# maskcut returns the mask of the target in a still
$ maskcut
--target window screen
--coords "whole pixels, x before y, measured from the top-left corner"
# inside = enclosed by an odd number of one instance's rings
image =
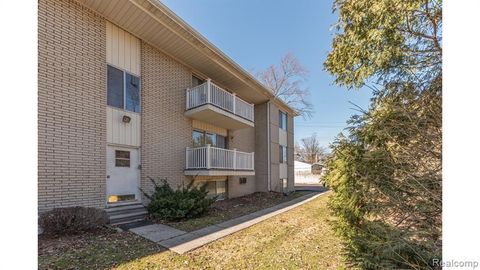
[[[227,141],[225,136],[222,136],[217,134],[216,137],[216,147],[223,148],[223,149],[227,149]]]
[[[140,79],[137,77],[133,75],[126,73],[126,85],[125,83],[126,89],[126,110],[134,112],[140,112]]]
[[[107,104],[110,106],[119,108],[124,109],[124,94],[123,71],[108,65],[107,76]]]

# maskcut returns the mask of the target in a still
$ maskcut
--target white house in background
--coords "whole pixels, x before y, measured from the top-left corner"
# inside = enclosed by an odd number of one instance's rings
[[[294,174],[295,184],[319,184],[321,175],[319,174],[313,174],[312,171],[312,164],[307,163],[298,161],[294,161]]]

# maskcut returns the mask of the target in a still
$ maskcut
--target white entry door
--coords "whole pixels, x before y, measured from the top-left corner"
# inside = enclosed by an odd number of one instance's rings
[[[107,198],[107,203],[112,203],[138,200],[140,199],[139,184],[140,180],[139,155],[138,149],[114,147],[107,146],[107,178],[106,182]]]

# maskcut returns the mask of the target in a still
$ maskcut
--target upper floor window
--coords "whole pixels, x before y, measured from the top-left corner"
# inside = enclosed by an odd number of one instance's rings
[[[194,75],[192,75],[192,87],[193,87],[203,84],[205,81],[202,79],[201,79]]]
[[[279,111],[279,127],[284,130],[287,130],[287,117],[286,113],[285,113],[281,111]]]
[[[127,72],[114,67],[107,64],[107,104],[110,106],[123,109],[129,111],[136,112],[140,112],[140,78]]]
[[[205,146],[208,144],[212,145],[210,146],[226,149],[227,147],[227,141],[225,136],[218,135],[218,134],[201,131],[194,130],[192,133],[193,147],[200,147]]]

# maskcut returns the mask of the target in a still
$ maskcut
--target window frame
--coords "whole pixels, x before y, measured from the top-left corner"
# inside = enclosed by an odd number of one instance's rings
[[[279,163],[281,164],[285,164],[287,163],[288,155],[287,151],[287,147],[283,145],[279,145]]]
[[[197,182],[199,186],[206,184],[207,189],[208,193],[207,197],[216,197],[218,201],[219,200],[227,199],[228,197],[228,179],[220,180],[210,180],[206,179],[208,180],[202,180]],[[224,187],[223,185],[224,192],[220,193],[218,192],[219,188],[218,184],[219,182],[223,182]],[[212,194],[212,189],[209,189],[209,186],[212,187],[214,192]]]
[[[201,85],[206,82],[206,80],[201,78],[202,77],[195,75],[197,74],[192,74],[191,82],[191,86],[192,88],[197,86],[200,85]],[[202,82],[200,84],[194,85],[193,81],[194,79],[198,81],[198,82]]]
[[[207,146],[207,135],[214,135],[215,137],[215,144],[217,145],[209,144],[213,147],[221,148],[224,149],[228,149],[228,136],[224,136],[216,133],[214,132],[204,131],[206,130],[193,129],[192,132],[192,146],[195,147],[203,147]],[[202,134],[203,140],[203,145],[199,146],[195,146],[194,144],[193,135],[195,132]],[[220,136],[224,138],[224,147],[221,147],[217,146],[219,139],[218,141],[218,136]]]
[[[284,111],[279,110],[279,128],[286,131],[287,130],[288,120],[287,113],[283,112]]]
[[[114,108],[123,110],[128,112],[133,113],[141,114],[142,110],[141,98],[142,96],[142,89],[141,76],[139,76],[133,73],[127,71],[127,70],[111,64],[107,63],[107,95],[107,106]],[[108,81],[109,79],[108,74],[108,70],[109,66],[118,70],[122,72],[122,77],[123,83],[122,81],[123,91],[122,90],[123,97],[123,108],[118,107],[111,105],[108,104]],[[127,74],[134,77],[138,78],[138,87],[139,91],[138,97],[139,111],[137,112],[129,110],[127,110]]]
[[[131,151],[125,150],[115,150],[115,167],[126,168],[130,168],[131,166]],[[120,153],[118,152],[123,152],[128,153],[128,157],[118,157],[117,153]],[[120,165],[117,164],[117,161],[128,161],[128,166]]]

